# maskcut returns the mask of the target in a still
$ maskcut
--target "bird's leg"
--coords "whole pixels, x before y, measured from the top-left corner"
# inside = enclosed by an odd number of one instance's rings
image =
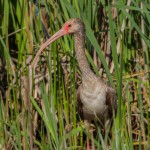
[[[92,130],[91,128],[90,133],[92,140],[91,139],[92,145],[92,150],[95,150],[94,139],[93,132],[94,130],[92,125]]]
[[[86,120],[84,120],[85,128],[85,129],[87,132],[87,134],[89,134],[90,122]],[[90,148],[89,137],[88,136],[90,135],[87,135],[86,138],[86,150],[90,150]]]
[[[94,141],[93,133],[94,129],[93,131],[93,125],[92,127],[90,121],[85,120],[85,122],[84,120],[86,130],[88,135],[87,134],[86,141],[86,150],[91,150],[90,145],[89,135],[90,137],[91,135],[91,137],[92,141],[91,139],[92,145],[92,150],[95,150]],[[90,129],[91,126],[92,129]]]
[[[86,141],[86,150],[90,150],[90,145],[88,136],[85,138],[87,138]]]
[[[90,126],[90,123],[89,126],[90,127],[91,127],[91,129],[89,128],[88,133],[89,133],[89,136],[91,136],[91,150],[95,150],[94,140],[93,131],[94,131],[93,127],[94,126]],[[87,150],[90,150],[90,146],[89,137],[87,135]]]

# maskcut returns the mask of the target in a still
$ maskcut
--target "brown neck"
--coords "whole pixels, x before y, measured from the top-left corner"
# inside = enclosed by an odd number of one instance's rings
[[[74,34],[75,44],[75,49],[76,55],[80,70],[81,70],[82,74],[82,79],[89,80],[93,80],[95,77],[95,75],[90,68],[89,64],[86,57],[85,52],[84,46],[85,42],[85,33],[81,32],[78,32]]]

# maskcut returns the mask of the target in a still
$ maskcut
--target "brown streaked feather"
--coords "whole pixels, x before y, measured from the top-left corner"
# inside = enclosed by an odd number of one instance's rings
[[[106,94],[106,105],[108,105],[108,111],[110,115],[110,119],[112,116],[114,111],[115,116],[117,112],[117,99],[116,92],[114,91],[115,90],[110,87],[109,86]]]

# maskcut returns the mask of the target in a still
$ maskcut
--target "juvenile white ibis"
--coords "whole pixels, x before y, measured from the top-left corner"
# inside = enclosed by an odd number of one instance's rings
[[[89,122],[92,120],[96,119],[96,118],[100,120],[104,127],[105,128],[106,128],[110,121],[112,117],[113,110],[116,111],[117,107],[117,99],[115,91],[111,87],[104,83],[104,81],[95,75],[92,71],[87,60],[85,53],[84,45],[85,43],[85,34],[86,36],[85,30],[85,26],[83,22],[79,19],[77,18],[73,18],[75,19],[71,19],[64,24],[61,29],[43,44],[37,53],[33,61],[32,65],[33,67],[36,63],[38,57],[44,48],[48,46],[51,43],[62,36],[69,34],[73,34],[74,35],[75,45],[76,59],[77,57],[78,64],[82,74],[82,83],[79,87],[77,91],[77,108],[79,113],[83,119],[88,121]]]

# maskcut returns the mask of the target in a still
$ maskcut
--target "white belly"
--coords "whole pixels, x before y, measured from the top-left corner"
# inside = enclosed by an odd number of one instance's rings
[[[97,82],[94,87],[93,85],[92,88],[83,88],[80,93],[80,97],[83,104],[83,111],[85,119],[91,118],[92,120],[92,117],[96,117],[101,118],[107,109],[106,100],[106,90],[105,85],[103,86],[99,86],[101,85]]]

